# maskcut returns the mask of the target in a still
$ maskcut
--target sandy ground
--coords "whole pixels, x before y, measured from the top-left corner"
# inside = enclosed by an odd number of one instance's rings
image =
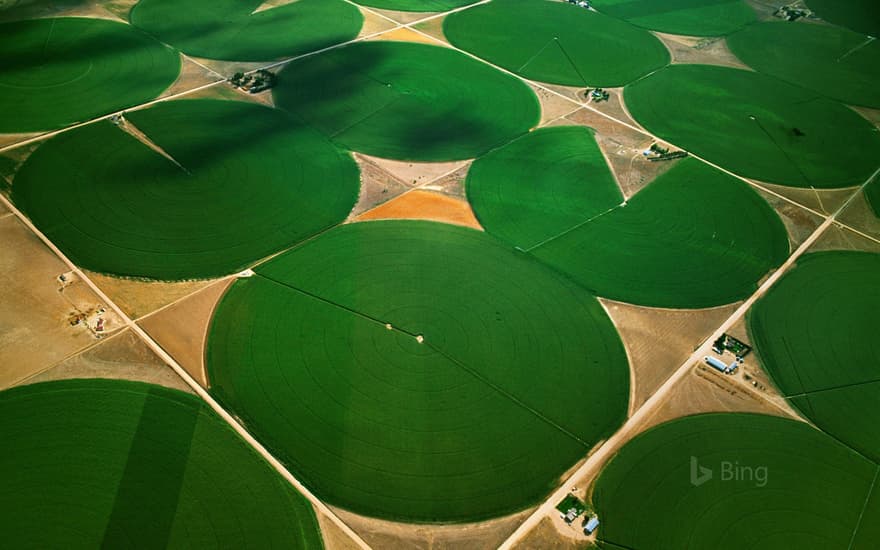
[[[6,207],[4,204],[0,203],[0,218],[11,215],[11,213]]]
[[[789,238],[791,250],[795,250],[823,221],[822,217],[801,206],[792,203],[759,187],[752,187],[776,212],[785,225]]]
[[[181,63],[180,74],[174,83],[164,92],[159,97],[164,98],[203,86],[207,84],[223,80],[225,78],[220,74],[199,64],[184,54],[181,54]]]
[[[361,11],[365,13],[373,12],[381,17],[392,20],[398,23],[406,25],[420,21],[436,15],[436,13],[430,12],[409,12],[389,10],[382,9],[364,6],[361,6]]]
[[[0,388],[4,388],[50,367],[97,342],[96,334],[87,328],[85,322],[71,326],[69,319],[73,313],[90,313],[88,322],[94,323],[95,310],[101,306],[100,300],[82,282],[72,282],[63,292],[57,277],[67,271],[66,266],[12,215],[5,215],[0,220],[0,241],[3,245],[0,257],[0,359]],[[120,326],[117,320],[108,320],[107,334]]]
[[[753,70],[743,63],[729,50],[726,41],[723,37],[701,38],[653,32],[661,40],[670,52],[673,64],[681,63],[690,64],[704,64],[724,66],[749,70]]]
[[[466,201],[448,196],[435,192],[416,189],[381,205],[358,216],[352,221],[361,221],[387,219],[423,219],[464,226],[482,230],[470,206]]]
[[[361,12],[364,18],[364,21],[360,32],[359,33],[358,38],[370,36],[395,28],[397,24],[390,20],[359,6]]]
[[[372,162],[406,184],[415,187],[431,182],[454,171],[459,168],[469,164],[469,161],[436,162],[414,162],[390,160],[357,153],[355,156]]]
[[[325,550],[358,550],[360,547],[349,537],[332,521],[324,514],[316,511],[316,514],[323,540]]]
[[[333,511],[372,547],[378,549],[463,550],[480,550],[497,547],[534,509],[531,509],[497,519],[477,523],[449,525],[427,525],[407,524],[365,517],[334,507]]]
[[[56,380],[79,378],[105,378],[131,380],[155,384],[191,393],[191,388],[170,368],[149,349],[144,342],[129,330],[126,329],[95,346],[64,361],[58,365],[22,382],[26,384]]]
[[[856,230],[875,238],[880,239],[880,220],[874,212],[863,193],[858,193],[850,203],[838,217],[838,220]]]
[[[133,319],[137,319],[211,284],[214,281],[195,281],[173,282],[144,281],[114,277],[86,271],[87,276],[120,307],[128,315]]]
[[[222,296],[235,279],[231,277],[216,282],[192,295],[182,299],[163,309],[138,321],[140,326],[194,378],[205,388],[209,387],[204,361],[204,353],[209,325],[217,304]]]
[[[251,13],[256,13],[285,5],[295,2],[299,0],[267,0]]]
[[[571,537],[566,531],[570,530],[572,534],[576,533],[575,527],[565,525],[563,530],[556,524],[558,515],[543,518],[536,527],[514,545],[516,550],[583,550],[595,547],[580,537]],[[580,517],[574,524],[580,525]],[[561,519],[557,521],[564,523]]]
[[[437,179],[423,186],[421,189],[435,191],[442,193],[449,196],[460,198],[466,200],[465,182],[470,166],[470,161],[468,164],[451,173]]]
[[[191,56],[187,56],[188,59],[226,78],[230,77],[237,72],[250,72],[279,62],[271,60],[252,62],[216,60]]]
[[[423,34],[414,31],[408,28],[397,28],[370,38],[369,40],[397,41],[423,43],[433,45],[443,45]]]
[[[698,310],[677,310],[643,307],[599,298],[602,304],[611,317],[626,347],[633,375],[629,413],[642,405],[662,384],[714,331],[718,326],[734,312],[738,304]]]
[[[353,154],[359,168],[361,183],[358,200],[349,216],[351,219],[375,207],[396,197],[408,190],[412,187],[388,172],[366,157],[358,154]]]
[[[832,225],[813,245],[809,251],[814,252],[826,250],[847,250],[864,251],[880,253],[880,242],[868,238],[855,232],[848,228],[837,225]]]
[[[539,99],[542,114],[539,126],[544,126],[574,112],[580,108],[578,104],[564,98],[541,87],[534,84],[528,84]]]
[[[414,25],[413,28],[430,36],[446,44],[450,44],[447,40],[443,31],[443,18],[438,17],[421,22]]]
[[[790,199],[813,210],[827,215],[833,213],[840,208],[848,198],[852,195],[855,190],[853,187],[838,189],[825,189],[827,190],[797,188],[751,180],[757,185]]]
[[[653,139],[583,107],[550,125],[584,125],[596,130],[595,138],[608,163],[625,199],[629,199],[660,175],[674,166],[678,161],[649,162],[641,153],[653,143]],[[664,142],[658,142],[663,146],[669,146]]]
[[[32,133],[24,133],[4,134],[0,134],[0,148],[12,146],[16,144],[36,137],[40,135],[40,132],[36,132]]]

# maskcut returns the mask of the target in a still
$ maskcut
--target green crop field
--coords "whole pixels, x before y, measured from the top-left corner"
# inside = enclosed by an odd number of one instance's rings
[[[421,12],[441,12],[467,5],[475,2],[478,0],[356,0],[358,4],[383,9],[402,11]]]
[[[452,44],[529,79],[571,86],[619,87],[629,83],[669,63],[669,52],[653,34],[622,21],[566,3],[537,0],[496,0],[450,15],[444,21],[444,34]]]
[[[809,254],[799,259],[797,265],[755,305],[749,316],[749,329],[762,362],[783,394],[806,416],[822,429],[875,460],[880,460],[880,348],[876,346],[877,312],[880,307],[880,254],[858,252],[831,251]]]
[[[851,104],[880,108],[880,42],[868,40],[865,36],[837,27],[779,21],[753,25],[728,37],[727,42],[733,53],[742,61],[758,71],[813,90],[821,94]]]
[[[880,178],[876,178],[864,188],[864,193],[875,215],[880,219]]]
[[[862,184],[877,169],[876,160],[880,154],[880,134],[873,125],[850,109],[834,101],[819,97],[813,92],[766,75],[738,69],[704,65],[673,65],[625,88],[625,101],[634,118],[650,131],[691,152],[745,177],[794,187],[837,188]]]
[[[144,30],[190,55],[214,59],[246,61],[263,61],[305,54],[353,39],[357,36],[363,23],[363,17],[357,7],[342,0],[301,0],[268,9],[254,11],[266,2],[262,0],[192,0],[183,5],[177,0],[140,0],[131,11],[130,18],[133,25]]]
[[[835,0],[807,0],[808,7],[815,11],[818,16],[831,23],[837,24],[858,32],[875,37],[880,36],[880,11],[877,6],[876,0],[849,0],[845,1]]]
[[[0,436],[5,450],[0,455],[0,467],[4,473],[0,498],[0,526],[3,530],[3,547],[12,548],[246,548],[260,540],[259,547],[312,549],[323,547],[312,507],[279,476],[195,395],[141,383],[92,379],[45,383],[15,388],[0,393]]]
[[[206,360],[213,393],[239,416],[314,491],[329,502],[371,516],[426,522],[468,521],[498,516],[533,505],[551,491],[560,475],[621,423],[626,414],[629,385],[626,355],[615,329],[595,298],[528,257],[479,231],[429,222],[367,222],[341,226],[259,267],[255,277],[236,282],[219,305],[209,335]]]
[[[528,249],[548,240],[621,203],[623,197],[589,128],[577,126],[565,126],[538,129],[476,160],[469,170],[466,183],[467,196],[481,225],[489,232],[523,249]]]
[[[605,210],[586,217],[530,250],[532,254],[563,272],[600,296],[638,304],[662,307],[693,308],[716,306],[745,298],[756,289],[758,280],[788,257],[789,245],[785,228],[776,214],[758,194],[742,182],[693,159],[685,159],[622,205],[610,199]],[[510,178],[504,187],[529,186],[532,181]],[[548,222],[556,216],[550,208],[544,213]],[[517,220],[516,208],[511,208],[508,215]],[[577,182],[576,174],[567,180]]]
[[[147,110],[128,113],[125,118],[174,159],[174,163],[106,120],[58,135],[45,143],[29,158],[14,179],[13,200],[76,264],[99,272],[167,280],[203,278],[230,273],[345,219],[358,197],[358,168],[351,158],[318,133],[280,111],[249,103],[213,100],[188,100],[162,103]]]
[[[648,430],[626,444],[603,470],[594,487],[593,502],[602,521],[599,535],[601,548],[626,548],[635,550],[728,549],[803,549],[848,548],[852,550],[869,550],[874,547],[870,535],[880,521],[878,466],[805,423],[765,415],[730,413],[684,417]]]
[[[680,35],[701,36],[722,36],[735,31],[753,22],[756,18],[755,11],[743,0],[669,0],[660,2],[652,0],[593,0],[592,6],[600,12],[629,21],[634,24],[651,30]]]
[[[279,82],[273,93],[277,105],[300,116],[342,145],[355,151],[386,158],[417,161],[443,161],[473,158],[526,132],[538,123],[540,111],[536,96],[522,81],[448,48],[411,43],[362,42],[293,62],[279,74]]]
[[[180,68],[179,54],[136,29],[124,24],[101,19],[71,18],[56,18],[0,23],[0,133],[28,132],[54,129],[93,118],[154,99],[175,81]]]

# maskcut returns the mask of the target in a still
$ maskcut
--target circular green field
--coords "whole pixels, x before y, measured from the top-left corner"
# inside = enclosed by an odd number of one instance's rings
[[[171,160],[106,120],[55,136],[35,151],[18,172],[13,184],[13,200],[71,260],[83,267],[105,273],[169,280],[203,278],[228,274],[345,219],[357,199],[359,186],[357,164],[320,134],[279,111],[249,103],[212,100],[189,100],[162,103],[150,109],[126,114],[126,119],[170,156]]]
[[[292,62],[280,75],[273,93],[276,104],[300,116],[342,145],[356,151],[385,158],[418,161],[443,161],[473,158],[522,134],[538,123],[540,111],[537,99],[529,87],[521,81],[451,49],[421,44],[393,42],[362,42]]]
[[[843,26],[864,34],[876,37],[880,36],[880,10],[875,0],[849,0],[845,1],[835,0],[808,0],[808,6],[820,17],[829,22]]]
[[[740,29],[756,20],[756,12],[743,0],[670,0],[659,2],[655,1],[611,0],[593,0],[592,4],[595,9],[608,15],[626,20],[638,26],[651,30],[680,35],[699,36],[723,36]]]
[[[180,66],[179,55],[140,31],[124,24],[101,19],[71,18],[56,18],[0,23],[3,45],[0,49],[0,133],[30,132],[53,129],[90,119],[151,100],[161,94],[177,77]]]
[[[0,453],[0,467],[5,473],[0,489],[0,524],[3,528],[5,548],[246,548],[258,541],[261,548],[322,548],[316,517],[307,501],[298,494],[225,424],[195,396],[157,386],[117,380],[72,380],[19,387],[0,393],[0,435],[6,452]]]
[[[589,129],[575,126],[537,130],[474,162],[467,180],[467,195],[481,224],[490,232],[533,254],[601,296],[643,305],[684,308],[712,307],[745,298],[755,290],[757,281],[788,256],[789,245],[784,225],[769,205],[745,184],[694,159],[683,160],[624,204],[623,198]]]
[[[358,4],[383,9],[414,12],[443,12],[477,2],[477,0],[356,0]]]
[[[874,107],[880,107],[880,90],[877,85],[880,80],[880,42],[869,40],[864,36],[841,28],[814,24],[794,24],[787,22],[770,22],[753,25],[728,37],[727,42],[730,48],[738,58],[756,70],[808,88],[818,93],[850,104]]]
[[[650,131],[678,146],[745,177],[795,187],[838,188],[862,184],[875,171],[880,153],[880,133],[866,120],[847,107],[802,88],[765,75],[743,70],[708,65],[673,65],[625,88],[625,101],[633,117]]]
[[[750,332],[762,362],[783,394],[819,427],[873,459],[880,460],[880,349],[876,344],[876,317],[880,302],[880,254],[835,251],[810,254],[799,259],[795,268],[784,276],[752,309],[749,319]]]
[[[621,424],[627,411],[628,373],[626,354],[609,318],[593,296],[529,258],[479,231],[436,223],[400,221],[343,225],[259,267],[256,276],[234,284],[218,306],[209,335],[206,362],[213,392],[314,491],[330,503],[370,516],[422,522],[470,521],[502,515],[539,502],[555,487],[560,475]]]
[[[190,55],[214,59],[245,61],[261,61],[304,54],[354,39],[358,34],[363,23],[363,16],[355,6],[342,0],[301,0],[268,9],[256,11],[265,0],[191,0],[183,4],[176,0],[140,0],[130,13],[131,23]]]
[[[623,197],[593,136],[593,130],[580,126],[562,126],[538,129],[476,160],[469,170],[466,182],[467,197],[482,226],[489,232],[523,249],[529,249],[623,202]]]
[[[622,86],[668,64],[670,57],[664,45],[651,33],[610,17],[566,3],[540,0],[495,0],[488,3],[450,15],[444,21],[444,34],[452,44],[529,79],[563,85],[611,87]]]
[[[723,550],[757,550],[849,548],[853,550],[870,550],[878,541],[871,539],[880,518],[880,481],[875,476],[878,466],[803,422],[762,415],[731,413],[699,415],[677,419],[646,431],[627,443],[603,470],[594,487],[593,502],[601,521],[598,534],[602,549],[659,550],[708,549]]]

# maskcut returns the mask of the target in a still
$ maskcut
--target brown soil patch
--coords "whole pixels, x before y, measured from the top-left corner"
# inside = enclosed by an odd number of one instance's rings
[[[847,250],[864,251],[880,253],[880,243],[858,234],[846,227],[835,224],[833,224],[813,243],[808,252],[814,252],[828,250]]]
[[[256,13],[278,7],[297,2],[299,0],[267,0],[251,13]]]
[[[129,15],[132,8],[137,4],[139,0],[100,0],[106,10],[116,15],[120,19],[127,22],[129,19]]]
[[[479,523],[447,525],[429,525],[407,524],[365,517],[344,510],[333,508],[334,512],[372,547],[377,549],[388,548],[397,548],[435,550],[479,550],[498,547],[533,510],[531,509],[504,517]]]
[[[35,132],[31,133],[22,133],[4,134],[0,134],[0,148],[10,147],[27,140],[32,139],[42,134],[39,132]]]
[[[659,176],[674,166],[678,161],[649,162],[641,153],[656,141],[650,137],[583,107],[551,125],[574,124],[587,126],[595,130],[595,138],[625,198],[629,199]],[[665,142],[658,142],[662,146],[676,149]]]
[[[278,63],[277,61],[269,60],[257,62],[226,61],[203,58],[192,56],[187,56],[189,59],[226,78],[230,77],[237,72],[249,72]]]
[[[602,304],[612,319],[625,345],[633,376],[631,384],[630,414],[644,403],[714,331],[717,327],[735,311],[739,304],[728,305],[715,308],[695,310],[675,310],[643,307],[599,298]]]
[[[361,12],[364,18],[364,21],[361,29],[358,35],[358,38],[362,38],[374,35],[391,29],[395,27],[395,23],[373,12],[366,10],[361,6],[359,6]]]
[[[355,158],[361,158],[373,163],[392,175],[397,179],[409,186],[416,187],[435,180],[454,171],[459,168],[469,163],[469,161],[435,162],[417,162],[399,161],[370,156],[358,153]]]
[[[208,330],[216,306],[222,296],[235,279],[232,277],[216,282],[210,286],[143,319],[138,321],[139,325],[195,379],[205,388],[209,387],[204,361],[204,353]]]
[[[784,224],[788,233],[791,250],[796,250],[821,224],[824,219],[803,207],[772,194],[760,188],[753,187],[777,213]]]
[[[218,82],[217,84],[209,87],[203,88],[181,96],[174,100],[207,99],[216,99],[236,101],[240,101],[245,100],[259,103],[259,101],[255,100],[253,95],[244,93],[228,84]]]
[[[436,13],[430,12],[409,12],[389,10],[363,6],[360,6],[362,12],[366,13],[371,12],[392,20],[402,24],[408,24],[423,20],[436,15]]]
[[[450,44],[449,43],[443,31],[443,18],[440,17],[421,22],[412,27],[446,44]]]
[[[222,75],[204,67],[195,62],[182,53],[181,56],[181,66],[179,75],[174,83],[160,95],[160,98],[164,98],[185,92],[205,85],[223,80]]]
[[[545,88],[530,84],[530,86],[538,98],[540,103],[542,116],[539,126],[543,126],[560,118],[570,114],[579,109],[579,105],[567,99],[549,91]]]
[[[442,177],[422,187],[421,189],[435,191],[450,196],[466,200],[465,182],[468,174],[471,162],[452,173]]]
[[[0,240],[3,244],[3,252],[0,256],[0,317],[0,388],[5,388],[54,365],[75,353],[96,343],[96,336],[85,324],[71,325],[69,319],[79,308],[88,309],[101,305],[99,299],[80,281],[73,282],[63,293],[57,277],[67,271],[67,266],[15,217],[10,215],[0,218]]]
[[[349,216],[349,220],[364,212],[369,210],[402,194],[411,188],[405,183],[382,168],[372,160],[358,154],[353,155],[359,167],[361,182],[358,201]]]
[[[104,378],[130,380],[144,382],[192,393],[192,389],[169,367],[151,351],[147,345],[130,330],[126,329],[120,333],[46,371],[24,381],[28,384],[48,381],[81,378]]]
[[[740,61],[728,48],[726,41],[723,37],[701,38],[653,32],[661,40],[670,52],[672,59],[672,63],[699,64],[716,65],[751,70],[752,69]]]
[[[370,40],[378,40],[393,41],[408,42],[423,43],[433,45],[439,45],[437,41],[428,36],[414,31],[408,28],[399,28],[370,38]]]
[[[93,281],[99,288],[131,318],[137,319],[211,284],[213,281],[195,281],[173,282],[145,281],[115,277],[92,272],[85,271],[87,277]]]
[[[415,219],[430,220],[482,230],[470,206],[466,201],[430,191],[414,190],[399,197],[385,203],[357,217],[353,221],[362,221],[386,219]]]
[[[848,198],[852,195],[855,190],[853,187],[841,189],[809,189],[790,187],[751,180],[758,186],[763,187],[792,200],[815,211],[830,215],[840,208]]]
[[[873,237],[880,239],[880,220],[874,212],[863,192],[858,191],[852,200],[841,213],[837,218],[837,220],[855,229]]]
[[[7,216],[12,214],[9,210],[4,204],[0,203],[0,216]]]
[[[580,104],[586,103],[585,92],[586,88],[582,87],[576,87],[559,85],[544,83],[535,83],[535,85],[551,90]]]
[[[518,550],[586,550],[595,548],[595,546],[581,538],[577,538],[566,536],[555,523],[555,517],[544,517],[538,524],[512,547]],[[570,530],[574,533],[581,520],[577,519],[574,526],[565,526],[566,530]]]
[[[323,539],[325,550],[360,550],[360,546],[344,533],[336,523],[323,514],[316,511],[320,531]]]

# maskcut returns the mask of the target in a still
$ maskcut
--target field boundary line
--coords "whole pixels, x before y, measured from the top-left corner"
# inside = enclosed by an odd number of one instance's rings
[[[880,474],[880,464],[875,464],[875,472],[874,477],[869,488],[868,493],[864,502],[849,543],[847,550],[851,550],[862,523],[863,516],[872,495],[878,479],[878,474]]]
[[[103,300],[140,339],[185,381],[203,401],[242,438],[245,444],[249,446],[308,501],[316,511],[323,514],[334,523],[358,546],[364,550],[371,550],[370,546],[330,508],[319,499],[254,437],[244,427],[237,419],[223,408],[185,369],[136,323],[76,265],[49,239],[33,225],[31,221],[1,193],[0,201],[24,223],[27,228],[35,235],[84,282]]]
[[[168,303],[148,312],[138,317],[132,317],[133,321],[137,323],[142,321],[154,315],[164,311],[218,284],[238,277],[238,274],[232,274],[217,279],[209,280],[207,284],[195,290],[177,298],[171,302]]]
[[[692,369],[694,364],[699,362],[701,356],[708,354],[713,342],[737,322],[750,310],[751,306],[769,290],[825,232],[834,222],[837,215],[845,209],[850,203],[880,172],[879,167],[841,206],[811,233],[783,264],[778,267],[756,291],[733,312],[682,364],[627,420],[620,428],[591,454],[580,468],[574,472],[499,546],[499,550],[509,550],[555,508],[555,504],[567,495],[576,481],[600,468],[615,452],[640,431],[641,424],[650,417],[663,402],[666,396]]]
[[[859,230],[836,220],[835,225],[841,228],[851,231],[857,235],[872,241],[880,245],[880,239]]]
[[[880,377],[875,379],[852,383],[814,390],[783,396],[787,399],[802,397],[807,397],[814,394],[861,386],[861,385],[874,384],[880,382]]]
[[[528,253],[556,239],[564,236],[572,232],[617,209],[625,206],[627,202],[625,199],[624,202],[614,206],[579,223],[561,232],[523,250]]]

